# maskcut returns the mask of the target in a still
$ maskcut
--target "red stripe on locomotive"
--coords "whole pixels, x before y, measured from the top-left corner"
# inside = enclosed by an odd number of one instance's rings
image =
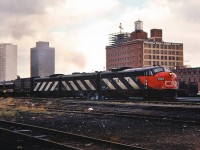
[[[147,88],[162,90],[163,89],[176,89],[178,88],[177,83],[177,77],[175,73],[169,72],[160,72],[152,76],[140,76],[138,77],[141,82],[145,85],[147,85]]]

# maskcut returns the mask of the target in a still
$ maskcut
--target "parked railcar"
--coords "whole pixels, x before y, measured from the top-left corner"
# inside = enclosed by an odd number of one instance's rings
[[[32,95],[33,87],[33,79],[36,77],[32,77],[30,78],[19,78],[15,80],[14,81],[14,92],[15,96],[30,96]]]
[[[60,95],[60,79],[62,75],[63,74],[54,74],[56,75],[47,76],[49,77],[39,78],[34,78],[33,81],[33,90],[32,92],[33,96],[38,97],[59,97]]]
[[[13,96],[14,92],[14,81],[12,80],[10,81],[1,81],[0,84],[0,96],[6,97],[9,96]]]
[[[101,73],[101,92],[104,96],[108,97],[123,98],[133,97],[137,96],[142,97],[145,99],[175,99],[176,97],[177,83],[177,79],[176,75],[165,68],[160,66],[156,66],[158,67],[139,68],[129,69],[123,69],[113,70]]]
[[[197,96],[198,90],[198,83],[194,82],[188,82],[182,81],[178,83],[180,84],[179,85],[178,96]]]
[[[99,74],[101,73],[96,72],[94,73],[74,73],[70,75],[66,75],[61,77],[61,96],[70,97],[91,98],[95,96],[98,96],[99,92]]]

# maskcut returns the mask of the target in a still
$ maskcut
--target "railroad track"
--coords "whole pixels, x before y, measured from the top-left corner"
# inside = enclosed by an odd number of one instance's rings
[[[0,133],[6,135],[4,134],[14,135],[21,138],[20,139],[20,140],[24,140],[29,142],[33,146],[29,147],[30,149],[35,145],[32,143],[37,143],[37,145],[42,146],[47,146],[44,148],[59,149],[71,149],[75,150],[86,149],[84,150],[90,149],[88,150],[95,149],[105,149],[113,150],[118,149],[122,150],[122,149],[126,150],[130,149],[130,150],[134,149],[142,150],[146,148],[144,148],[138,147],[109,141],[83,136],[66,132],[56,130],[52,129],[35,126],[19,123],[0,120]],[[19,146],[23,149],[23,144]],[[17,143],[16,147],[20,145]],[[1,144],[0,148],[2,148]]]
[[[94,115],[103,116],[108,115],[116,117],[132,118],[139,119],[154,120],[163,121],[167,121],[179,123],[198,124],[200,124],[200,119],[198,118],[192,117],[194,118],[181,117],[165,115],[155,115],[147,114],[149,115],[130,112],[131,109],[137,109],[137,106],[141,106],[139,103],[139,105],[119,104],[119,105],[115,103],[102,102],[98,103],[98,107],[102,108],[98,110],[99,109],[94,108],[92,111],[82,108],[79,110],[70,110],[69,107],[65,109],[65,105],[74,105],[78,105],[82,104],[82,106],[85,105],[84,107],[89,108],[92,104],[95,107],[95,102],[93,101],[83,101],[79,102],[71,100],[69,102],[65,103],[59,103],[63,106],[49,107],[40,107],[35,106],[35,108],[42,108],[46,110],[48,111],[46,112],[59,113],[59,112],[66,113],[72,113],[90,115]],[[147,109],[152,111],[157,110],[155,111],[160,111],[179,110],[193,110],[197,112],[198,110],[198,113],[200,108],[199,106],[192,103],[191,108],[185,107],[185,104],[189,105],[188,102],[183,102],[185,103],[180,102],[175,102],[180,104],[182,104],[181,105],[177,107],[173,105],[174,104],[171,102],[165,102],[163,103],[172,104],[172,105],[173,106],[167,106],[169,105],[163,106],[155,105],[149,106],[148,103],[154,103],[158,104],[163,102],[157,102],[152,101],[154,102],[149,102],[144,106],[143,104],[142,106],[144,110]],[[112,111],[108,111],[105,109],[101,109],[105,107],[103,106],[119,108],[125,108],[125,109],[122,113],[120,110]],[[15,106],[14,104],[10,109],[11,110],[16,107]],[[130,110],[126,111],[127,107]]]
[[[74,111],[66,111],[65,109],[61,109],[49,108],[48,111],[55,112],[59,112],[73,114],[83,114],[88,115],[105,116],[121,117],[124,118],[141,119],[150,120],[161,121],[165,122],[163,121],[178,123],[184,123],[189,124],[200,125],[200,119],[196,118],[191,118],[181,117],[171,116],[155,115],[137,114],[125,112],[114,112],[108,111],[104,112],[100,111],[90,111],[86,112],[81,110],[79,112],[78,110]]]
[[[187,107],[200,108],[200,102],[194,101],[195,102],[185,101],[152,101],[134,100],[96,100],[81,99],[63,98],[28,98],[31,103],[41,103],[52,102],[56,104],[63,105],[69,104],[80,105],[84,104],[85,105],[92,105],[96,104],[104,106],[115,107],[130,107],[141,106],[166,107],[181,107],[185,108]],[[25,98],[21,97],[23,98],[19,98],[19,100],[22,99],[22,100]],[[27,102],[22,102],[23,105],[23,103],[25,104]]]

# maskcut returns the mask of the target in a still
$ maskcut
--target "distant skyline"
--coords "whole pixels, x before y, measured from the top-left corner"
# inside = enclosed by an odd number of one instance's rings
[[[33,0],[29,1],[25,0],[0,0],[0,15],[1,19],[0,30],[0,43],[12,43],[18,46],[18,74],[22,77],[30,77],[30,48],[35,46],[35,42],[40,41],[48,41],[51,47],[55,47],[55,73],[59,73],[68,74],[74,72],[88,72],[105,69],[106,63],[105,48],[108,43],[108,35],[120,31],[119,26],[122,22],[123,32],[134,32],[134,22],[138,20],[143,21],[143,30],[147,32],[149,37],[150,33],[150,29],[157,28],[163,30],[163,40],[166,42],[172,42],[183,43],[184,47],[184,57],[185,65],[190,65],[193,67],[200,67],[199,59],[200,57],[200,8],[200,1],[196,0],[145,0],[75,0]]]

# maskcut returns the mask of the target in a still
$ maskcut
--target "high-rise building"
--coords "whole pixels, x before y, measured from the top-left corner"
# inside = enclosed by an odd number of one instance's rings
[[[147,33],[143,31],[143,22],[139,20],[135,22],[135,29],[136,30],[131,33],[125,33],[121,32],[112,34],[109,35],[109,44],[106,48],[106,70],[113,69],[111,68],[128,67],[147,67],[155,65],[161,65],[171,68],[169,69],[179,68],[183,67],[183,44],[181,43],[168,42],[164,42],[162,36],[162,29],[151,29],[151,34],[149,39],[147,35]]]
[[[0,45],[0,81],[4,81],[13,80],[17,78],[17,45],[15,45],[8,43],[3,43],[1,44]]]
[[[49,42],[45,42],[39,41],[40,42],[36,42],[36,46],[35,48],[31,48],[31,77],[39,76],[42,77],[50,75],[55,73],[55,48],[53,48],[49,47]]]

